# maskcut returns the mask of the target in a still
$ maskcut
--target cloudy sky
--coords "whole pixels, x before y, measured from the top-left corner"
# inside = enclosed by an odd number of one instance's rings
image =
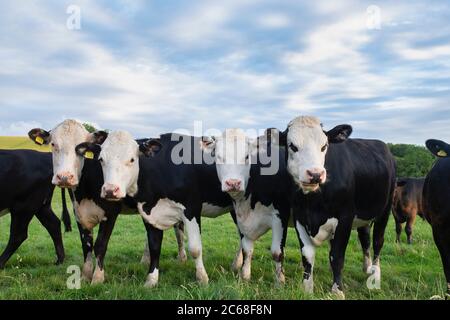
[[[218,128],[237,127],[259,129],[269,127],[284,129],[288,121],[298,115],[317,115],[327,128],[342,123],[353,124],[355,137],[379,138],[385,141],[422,144],[428,138],[450,139],[450,6],[447,1],[338,1],[295,1],[291,0],[163,1],[126,0],[82,1],[26,1],[0,0],[0,135],[25,135],[29,129],[37,126],[50,129],[65,118],[73,118],[93,123],[102,128],[130,130],[136,137],[147,137],[182,128],[192,130],[194,121],[203,121],[204,128]],[[81,28],[77,29],[67,10],[71,4],[81,9]]]

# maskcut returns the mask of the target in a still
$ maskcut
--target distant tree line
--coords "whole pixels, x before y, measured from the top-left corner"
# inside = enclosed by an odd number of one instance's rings
[[[425,177],[433,165],[435,158],[425,147],[421,146],[406,144],[393,144],[389,143],[388,145],[397,162],[397,177]]]

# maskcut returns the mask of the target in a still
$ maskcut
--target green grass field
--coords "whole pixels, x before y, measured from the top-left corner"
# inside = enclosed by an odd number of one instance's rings
[[[121,215],[118,220],[110,242],[106,260],[106,284],[94,286],[83,282],[81,290],[69,290],[66,285],[67,269],[70,265],[82,265],[82,254],[78,232],[64,233],[64,243],[66,251],[66,262],[60,266],[54,266],[55,256],[52,241],[35,217],[30,225],[28,238],[0,273],[0,299],[278,299],[330,299],[329,291],[332,283],[331,271],[328,262],[328,244],[318,249],[315,268],[315,295],[306,295],[302,289],[302,270],[298,243],[294,229],[289,229],[285,260],[286,284],[281,287],[276,286],[274,280],[274,266],[270,252],[270,232],[256,243],[252,271],[252,279],[250,283],[243,282],[230,269],[238,244],[237,235],[231,217],[227,215],[216,219],[203,219],[203,242],[205,266],[210,278],[209,286],[199,286],[195,280],[194,260],[190,259],[183,265],[176,259],[177,249],[174,233],[171,229],[165,233],[161,261],[159,287],[152,289],[143,288],[148,268],[140,263],[146,237],[141,218],[136,215]],[[440,259],[432,238],[430,226],[419,218],[416,224],[413,246],[405,244],[405,234],[401,245],[396,243],[392,216],[387,229],[381,263],[382,277],[381,290],[370,291],[366,287],[367,276],[362,272],[362,255],[356,232],[353,232],[347,251],[343,276],[347,299],[428,299],[435,295],[443,295],[446,287]],[[10,216],[0,217],[0,250],[4,250],[9,234]],[[61,215],[61,198],[58,190],[55,194],[53,208],[57,215]],[[21,145],[20,139],[14,142],[7,141],[8,146],[14,149],[14,143]],[[0,137],[0,146],[6,141]]]

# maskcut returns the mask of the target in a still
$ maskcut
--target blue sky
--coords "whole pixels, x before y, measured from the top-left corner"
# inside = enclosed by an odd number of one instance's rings
[[[50,129],[65,118],[72,118],[93,123],[102,128],[128,130],[138,137],[146,137],[183,128],[192,130],[194,121],[203,121],[204,128],[223,129],[233,127],[260,129],[270,127],[285,128],[290,119],[298,115],[317,115],[328,129],[340,123],[348,123],[354,126],[354,137],[377,138],[389,142],[422,144],[428,138],[450,139],[450,4],[446,1],[338,1],[266,1],[262,0],[192,1],[124,1],[23,1],[0,0],[0,135],[25,135],[29,129],[37,126]],[[66,25],[68,5],[77,5],[81,10],[81,30],[69,30]],[[376,5],[379,10],[380,23],[378,28],[371,12],[370,5]]]

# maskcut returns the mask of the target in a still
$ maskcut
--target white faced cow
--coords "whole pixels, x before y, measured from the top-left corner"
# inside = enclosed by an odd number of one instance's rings
[[[129,133],[123,131],[111,132],[103,145],[84,144],[77,147],[80,153],[92,152],[101,164],[104,177],[102,193],[108,200],[117,200],[122,199],[127,195],[133,197],[138,204],[138,209],[146,225],[150,250],[150,266],[146,287],[153,287],[158,284],[159,276],[159,262],[163,235],[163,231],[178,223],[183,222],[188,235],[189,251],[195,260],[197,280],[203,284],[208,283],[208,277],[203,262],[202,251],[200,215],[214,217],[228,212],[231,208],[231,199],[221,191],[213,165],[188,163],[174,164],[172,157],[172,152],[178,143],[172,139],[172,134],[166,134],[157,139],[151,139],[139,145]],[[200,139],[195,137],[181,136],[191,142],[190,146],[194,149],[200,149]],[[192,150],[184,150],[193,161]]]
[[[289,123],[288,127],[280,136],[280,144],[287,147],[287,169],[295,183],[294,191],[298,190],[293,199],[293,211],[297,233],[301,242],[304,268],[304,284],[306,292],[313,292],[313,269],[315,258],[315,248],[330,239],[331,247],[329,258],[333,273],[332,292],[343,298],[343,286],[341,274],[343,269],[345,252],[352,228],[357,228],[364,255],[364,271],[373,273],[373,288],[378,288],[380,281],[379,255],[384,241],[384,232],[389,217],[395,183],[395,161],[387,146],[382,141],[359,139],[347,139],[353,129],[348,125],[340,125],[326,132],[317,118],[311,117],[297,117]],[[370,241],[370,227],[374,223],[373,240],[374,260],[372,264],[369,251]]]
[[[49,132],[42,129],[34,129],[29,132],[29,137],[36,143],[40,145],[47,144],[51,145],[53,157],[53,183],[63,188],[70,188],[75,189],[75,200],[74,205],[78,228],[80,233],[84,257],[83,278],[90,281],[94,284],[103,282],[105,278],[104,273],[104,261],[108,244],[117,216],[122,211],[122,203],[113,203],[104,199],[110,196],[110,192],[106,193],[103,184],[103,176],[101,168],[97,161],[93,160],[93,154],[86,155],[87,159],[76,152],[76,146],[85,143],[96,145],[102,144],[108,135],[105,131],[98,131],[90,134],[82,124],[74,120],[66,120]],[[179,257],[183,262],[186,258],[182,239],[183,235],[181,230],[176,229],[179,246]],[[93,240],[93,228],[100,224],[100,228],[94,247]],[[134,202],[125,200],[124,204],[128,204],[131,209],[137,211]],[[94,273],[93,250],[97,259],[96,268]],[[144,262],[149,255],[146,251],[143,257]]]
[[[286,170],[284,150],[275,149],[272,153],[274,156],[270,165],[277,166],[273,172],[264,174],[263,170],[264,165],[261,161],[261,154],[266,151],[267,142],[265,137],[253,140],[249,139],[241,129],[228,129],[220,137],[203,138],[203,146],[204,150],[214,155],[217,169],[217,174],[221,182],[222,191],[227,193],[232,197],[237,219],[237,223],[241,237],[241,244],[244,254],[244,262],[241,275],[244,280],[249,280],[251,276],[251,263],[255,241],[272,228],[272,244],[271,251],[276,264],[276,280],[280,283],[284,283],[285,279],[282,263],[284,258],[284,249],[290,212],[289,193],[290,178]],[[258,148],[261,152],[258,156]]]

